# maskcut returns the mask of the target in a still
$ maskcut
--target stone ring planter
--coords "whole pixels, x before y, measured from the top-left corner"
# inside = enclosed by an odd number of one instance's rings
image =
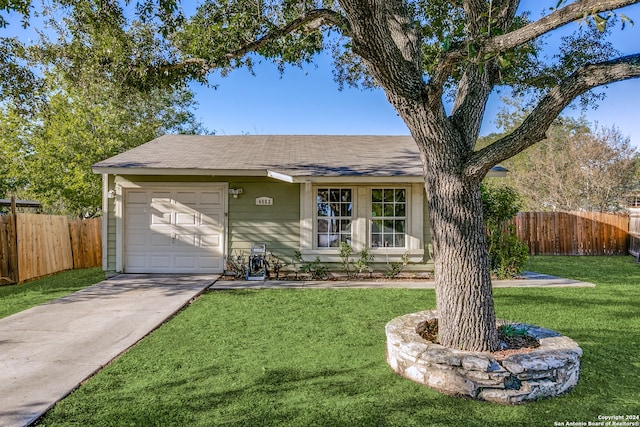
[[[528,332],[540,341],[540,346],[529,353],[515,354],[499,359],[489,352],[473,352],[451,349],[425,340],[416,333],[416,327],[419,322],[437,317],[436,311],[432,310],[404,315],[392,320],[386,325],[387,345],[387,362],[395,372],[404,377],[449,395],[467,396],[477,399],[506,404],[516,404],[566,393],[576,385],[579,377],[580,359],[582,351],[575,341],[550,330],[530,325],[522,325],[529,328]]]

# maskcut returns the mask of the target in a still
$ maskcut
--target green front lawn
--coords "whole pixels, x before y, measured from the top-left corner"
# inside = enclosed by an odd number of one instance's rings
[[[70,270],[47,277],[30,281],[22,284],[0,286],[0,318],[2,318],[66,295],[106,279],[104,273],[100,268],[91,268],[89,269]]]
[[[385,363],[385,323],[398,315],[434,307],[435,299],[432,290],[382,289],[220,291],[207,293],[60,403],[41,422],[47,426],[89,425],[114,426],[529,426],[553,426],[555,422],[598,422],[598,415],[632,415],[640,413],[640,268],[631,257],[595,258],[534,257],[527,269],[595,282],[597,288],[525,288],[495,289],[495,300],[498,317],[533,323],[559,331],[577,340],[584,350],[580,383],[569,395],[513,407],[445,396],[395,375]]]

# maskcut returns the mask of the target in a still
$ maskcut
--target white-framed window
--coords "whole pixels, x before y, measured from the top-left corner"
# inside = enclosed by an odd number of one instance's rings
[[[308,182],[300,186],[300,250],[305,259],[312,259],[317,256],[324,262],[339,262],[339,249],[341,242],[348,242],[357,253],[365,248],[369,248],[379,262],[399,259],[407,252],[413,261],[418,262],[423,258],[424,250],[423,244],[425,235],[423,185],[419,183],[316,183]]]
[[[406,248],[407,244],[406,234],[407,232],[407,188],[393,188],[373,187],[370,192],[371,217],[369,239],[369,247],[374,248]]]
[[[326,248],[339,247],[343,241],[351,244],[352,238],[353,204],[353,188],[346,188],[321,187],[316,189],[316,237],[315,246],[318,248]]]

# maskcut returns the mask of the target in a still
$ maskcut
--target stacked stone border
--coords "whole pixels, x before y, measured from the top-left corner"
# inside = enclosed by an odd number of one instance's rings
[[[437,311],[429,310],[405,315],[392,320],[386,325],[387,347],[387,362],[395,372],[404,377],[448,395],[463,396],[504,404],[517,404],[559,395],[569,391],[578,383],[581,357],[583,353],[575,341],[554,331],[532,325],[518,324],[528,328],[528,332],[539,340],[540,346],[531,352],[522,354],[513,354],[503,359],[498,359],[490,352],[473,352],[450,349],[423,339],[416,331],[416,326],[422,321],[437,318]]]

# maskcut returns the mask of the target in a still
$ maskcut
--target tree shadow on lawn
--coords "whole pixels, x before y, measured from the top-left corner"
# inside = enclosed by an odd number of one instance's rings
[[[185,424],[195,425],[238,426],[334,426],[338,427],[367,426],[447,426],[526,425],[528,408],[522,407],[506,407],[468,399],[445,396],[393,374],[386,365],[382,366],[366,366],[356,369],[333,369],[321,368],[317,370],[289,367],[267,369],[245,386],[216,391],[208,391],[200,387],[192,388],[190,394],[186,395],[183,403],[173,407],[158,408],[159,411],[171,411],[165,418],[174,421],[180,417]],[[183,387],[187,382],[182,380],[175,383],[167,383],[154,388],[159,391],[166,388]],[[123,424],[139,422],[140,418],[127,420],[126,416],[120,420]],[[373,378],[369,372],[376,372]],[[183,414],[187,409],[191,414]]]
[[[152,372],[126,370],[111,372],[109,368],[99,376],[89,382],[53,411],[52,418],[44,420],[46,425],[174,425],[205,426],[458,426],[528,426],[551,425],[554,421],[579,420],[597,420],[598,414],[634,409],[623,402],[638,402],[637,381],[622,381],[622,373],[627,372],[628,380],[639,375],[640,365],[631,370],[623,354],[613,357],[610,365],[600,366],[598,360],[607,355],[591,356],[597,352],[607,352],[602,343],[585,345],[584,373],[578,387],[568,395],[519,406],[504,406],[462,398],[445,396],[394,374],[384,361],[384,355],[380,354],[380,362],[367,362],[347,368],[333,367],[328,363],[314,367],[288,365],[283,361],[267,362],[265,368],[244,372],[242,368],[232,367],[221,361],[204,363],[200,368],[185,366],[175,368],[163,378]],[[141,377],[150,377],[150,381],[140,381]],[[576,328],[575,333],[589,333]]]
[[[138,388],[127,382],[126,373],[115,373],[109,380],[95,383],[91,381],[54,409],[44,421],[44,425],[178,425],[201,426],[334,426],[338,427],[401,426],[474,426],[527,425],[529,407],[504,407],[468,399],[448,397],[397,376],[384,364],[374,363],[351,369],[334,369],[323,367],[316,369],[289,367],[268,368],[235,386],[216,378],[225,368],[220,365],[212,365],[164,380],[154,381]]]

